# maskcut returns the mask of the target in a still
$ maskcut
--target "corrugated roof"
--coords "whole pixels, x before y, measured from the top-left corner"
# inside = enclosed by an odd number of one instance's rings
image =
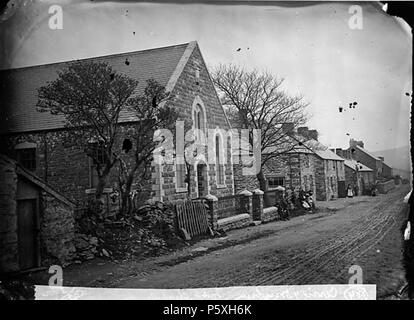
[[[1,99],[0,118],[0,133],[21,132],[56,129],[63,127],[63,117],[36,111],[37,95],[37,89],[47,83],[57,78],[57,71],[67,66],[71,61],[0,71],[0,95]],[[140,81],[136,93],[142,93],[148,79],[152,78],[165,87],[175,70],[189,43],[166,47],[84,59],[78,61],[85,61],[90,60],[109,63],[117,71]],[[130,112],[124,112],[120,118],[120,122],[136,120]]]
[[[345,163],[344,161],[345,166],[346,166],[354,170],[356,170],[356,166],[358,166],[358,170],[362,172],[369,172],[373,171],[372,169],[368,167],[361,163],[356,162],[358,161],[353,160],[345,159]]]

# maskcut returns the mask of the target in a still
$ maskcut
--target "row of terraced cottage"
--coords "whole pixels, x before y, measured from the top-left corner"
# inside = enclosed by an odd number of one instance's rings
[[[67,261],[74,250],[73,244],[75,212],[83,208],[98,184],[93,162],[80,148],[63,146],[61,136],[65,131],[63,119],[57,116],[36,111],[37,89],[57,77],[57,71],[65,67],[69,62],[50,64],[2,71],[0,78],[2,101],[0,124],[1,136],[0,205],[0,272],[27,269],[46,265],[51,261]],[[209,205],[210,222],[213,229],[227,229],[249,225],[253,220],[266,221],[279,218],[274,207],[264,208],[263,193],[258,187],[255,177],[243,175],[241,165],[233,163],[234,158],[230,146],[230,139],[221,135],[219,129],[230,130],[231,126],[220,102],[200,50],[196,41],[184,44],[122,54],[91,58],[95,60],[108,62],[116,71],[137,79],[141,85],[138,90],[143,90],[146,80],[153,78],[171,92],[173,97],[169,102],[179,113],[181,119],[189,119],[195,128],[206,131],[210,129],[218,131],[213,138],[216,161],[196,162],[191,170],[191,198],[205,198]],[[280,186],[296,190],[312,190],[316,200],[328,200],[344,196],[347,184],[358,185],[360,190],[367,190],[382,172],[383,161],[365,159],[363,145],[352,142],[348,153],[340,150],[329,150],[318,142],[317,131],[301,127],[295,133],[287,123],[285,127],[294,140],[298,136],[306,137],[307,141],[288,153],[269,161],[263,169],[270,190]],[[153,165],[144,190],[140,192],[140,200],[177,201],[187,198],[187,185],[185,181],[185,164]],[[106,215],[115,215],[119,205],[117,178],[112,175],[106,189]],[[139,120],[124,113],[120,118],[119,125],[125,138]],[[217,161],[226,158],[225,165]],[[117,147],[122,148],[122,140]],[[374,157],[367,152],[367,157]]]

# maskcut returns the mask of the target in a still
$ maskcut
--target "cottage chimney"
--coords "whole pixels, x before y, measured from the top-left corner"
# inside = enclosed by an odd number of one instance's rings
[[[340,148],[336,148],[335,153],[339,156],[343,158],[345,158],[344,154],[344,150]]]
[[[282,126],[282,131],[287,134],[292,134],[294,131],[294,123],[290,123],[290,122],[288,123],[283,123]]]
[[[318,131],[316,130],[308,130],[308,134],[307,132],[309,138],[318,141]]]
[[[360,148],[364,148],[364,144],[362,140],[358,141],[351,138],[349,143],[351,148],[357,146],[362,147]]]
[[[304,137],[308,137],[308,127],[299,127],[297,130],[298,134]]]

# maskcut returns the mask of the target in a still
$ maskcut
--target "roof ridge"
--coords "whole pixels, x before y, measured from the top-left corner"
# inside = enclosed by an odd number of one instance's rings
[[[78,61],[85,61],[102,58],[111,57],[121,57],[124,55],[129,55],[134,54],[145,53],[150,51],[167,49],[177,47],[187,46],[197,41],[190,41],[190,42],[172,45],[161,47],[156,47],[147,49],[125,52],[112,54],[108,54],[77,59],[67,60],[56,62],[35,65],[15,68],[5,69],[0,69],[0,73],[14,71],[26,70],[28,69],[46,67]]]

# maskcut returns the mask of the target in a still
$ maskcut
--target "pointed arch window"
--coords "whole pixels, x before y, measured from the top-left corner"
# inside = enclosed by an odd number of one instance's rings
[[[204,110],[201,104],[197,103],[193,110],[194,128],[196,131],[196,137],[199,141],[203,136],[204,138],[206,133],[205,122],[205,115]]]

